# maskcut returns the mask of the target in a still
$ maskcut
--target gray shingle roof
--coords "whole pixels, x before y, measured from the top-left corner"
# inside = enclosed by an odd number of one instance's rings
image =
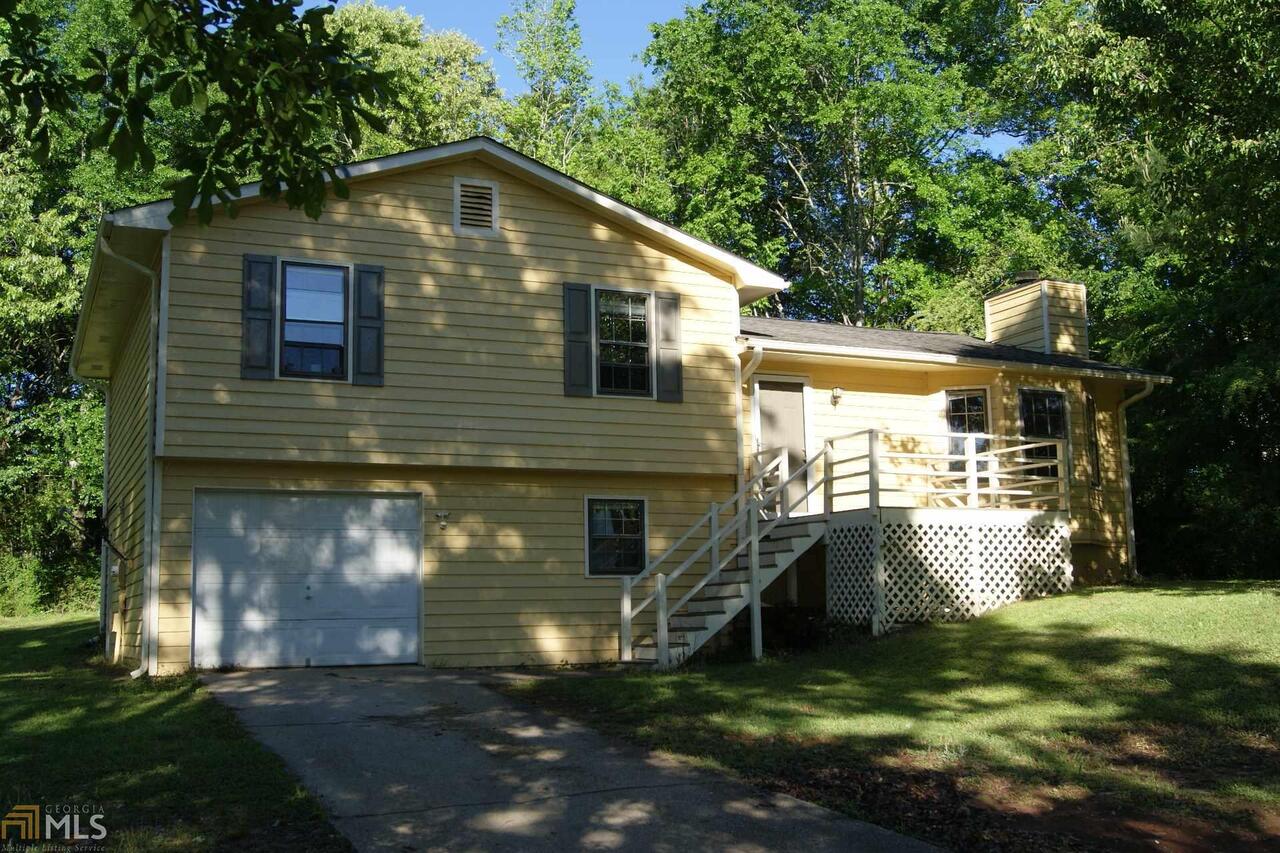
[[[1022,348],[991,343],[964,335],[950,333],[922,332],[851,326],[832,323],[743,316],[741,320],[741,335],[753,338],[799,343],[933,354],[974,359],[1123,374],[1138,374],[1161,379],[1158,373],[1068,355],[1040,353]]]

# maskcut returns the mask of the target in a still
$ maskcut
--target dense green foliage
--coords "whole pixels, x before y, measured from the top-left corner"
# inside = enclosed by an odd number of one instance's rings
[[[332,13],[264,0],[174,4],[155,0],[24,0],[0,27],[0,163],[0,376],[4,418],[0,442],[0,550],[88,578],[94,571],[101,497],[101,392],[68,376],[67,359],[97,220],[103,211],[180,191],[186,199],[215,198],[228,182],[264,176],[293,203],[318,213],[326,166],[485,132],[665,220],[782,271],[793,283],[787,294],[751,309],[817,319],[981,333],[981,300],[1018,269],[1033,268],[1088,284],[1094,355],[1171,373],[1177,382],[1130,412],[1143,570],[1201,576],[1275,575],[1280,538],[1280,300],[1276,277],[1280,256],[1280,11],[1264,0],[1051,0],[1029,5],[1001,0],[709,0],[652,29],[649,85],[594,81],[570,0],[518,0],[499,22],[500,48],[514,59],[526,89],[506,98],[481,48],[461,33],[430,31],[421,19],[362,0]],[[69,580],[45,571],[36,597],[47,605],[64,596]],[[262,56],[283,50],[283,61],[219,67],[213,57]],[[252,116],[291,108],[303,104],[293,118],[258,129]],[[338,65],[306,86],[296,78],[326,56]],[[993,156],[986,138],[1011,134],[1017,145]],[[181,33],[203,19],[209,32],[187,41]],[[261,82],[261,97],[230,97]]]

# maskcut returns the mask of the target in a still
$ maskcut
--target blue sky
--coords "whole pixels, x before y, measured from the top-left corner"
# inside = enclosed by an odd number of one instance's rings
[[[598,83],[609,81],[624,83],[631,77],[644,71],[638,56],[649,43],[649,23],[667,20],[681,15],[686,4],[685,0],[578,0],[577,15],[582,33],[584,51],[591,62],[593,75]],[[387,5],[401,5],[414,15],[422,15],[431,29],[455,29],[464,33],[484,47],[493,63],[503,89],[509,93],[518,92],[522,87],[511,61],[495,51],[497,19],[511,9],[511,0],[454,0],[448,3],[437,0],[408,0],[399,4],[392,0],[379,0]]]

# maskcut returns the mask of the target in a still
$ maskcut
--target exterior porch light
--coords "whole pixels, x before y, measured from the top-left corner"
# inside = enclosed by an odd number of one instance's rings
[[[842,388],[838,387],[833,387],[831,391],[831,403],[833,407],[838,406],[843,396],[844,392]]]

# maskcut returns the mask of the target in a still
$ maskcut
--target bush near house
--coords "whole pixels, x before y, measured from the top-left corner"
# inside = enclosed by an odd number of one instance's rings
[[[1276,849],[1280,842],[1280,583],[1233,582],[1092,590],[1013,605],[974,622],[931,625],[754,664],[699,665],[669,674],[636,672],[604,677],[557,676],[523,683],[517,695],[551,706],[596,727],[880,824],[960,849],[1150,849],[1153,842],[1185,849]]]

